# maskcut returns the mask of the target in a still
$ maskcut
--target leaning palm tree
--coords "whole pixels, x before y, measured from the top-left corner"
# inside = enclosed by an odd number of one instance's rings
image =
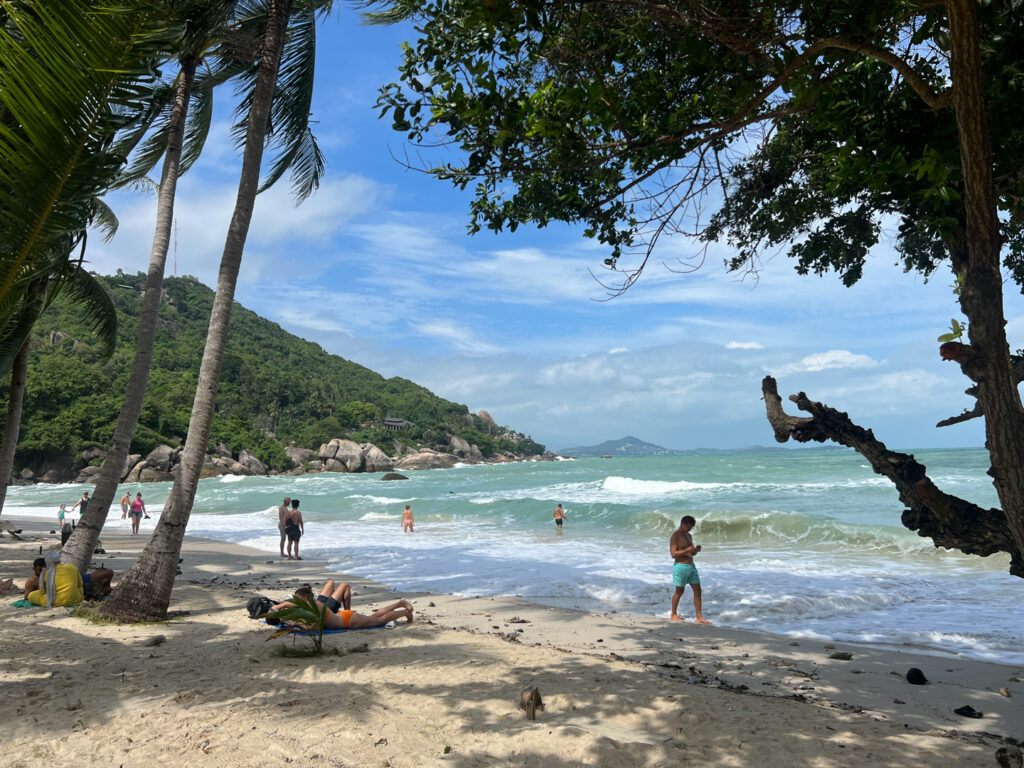
[[[172,226],[177,180],[198,158],[208,132],[212,110],[212,90],[232,73],[227,66],[215,75],[208,67],[206,76],[196,77],[200,63],[224,44],[234,18],[236,0],[172,0],[166,4],[181,25],[177,75],[171,88],[166,90],[171,99],[150,115],[154,120],[141,123],[135,132],[124,137],[125,146],[140,146],[134,161],[122,176],[122,183],[129,184],[141,179],[163,158],[163,163],[157,195],[156,223],[137,333],[134,357],[124,398],[110,445],[102,463],[91,502],[75,531],[62,549],[62,561],[76,565],[82,573],[87,570],[123,473],[132,440],[141,413],[152,361],[160,298]],[[147,140],[139,144],[140,137],[153,126]],[[194,93],[197,109],[189,117]]]
[[[259,54],[256,70],[249,76],[253,88],[241,103],[247,119],[236,127],[244,139],[243,161],[236,203],[227,234],[188,433],[179,472],[150,541],[139,558],[102,607],[101,613],[122,621],[164,619],[169,604],[185,529],[189,518],[209,438],[238,273],[257,193],[291,169],[296,192],[300,200],[314,191],[323,169],[323,160],[310,131],[308,121],[312,90],[316,14],[328,12],[331,0],[250,0],[239,3],[247,29],[252,27]],[[261,188],[260,181],[263,152],[269,136],[284,148]]]
[[[5,479],[0,485],[0,511],[6,499],[7,481],[11,474],[19,434],[22,408],[27,381],[29,352],[29,332],[39,317],[58,295],[83,307],[92,320],[92,328],[103,348],[104,355],[109,356],[114,350],[117,333],[117,319],[116,310],[109,296],[95,278],[81,268],[81,264],[68,261],[65,257],[61,256],[54,260],[51,274],[45,277],[40,276],[30,283],[20,299],[19,310],[12,316],[7,327],[0,330],[0,348],[14,350],[13,360],[8,364],[10,375],[7,415],[0,444],[0,477]]]
[[[0,508],[4,499],[20,424],[20,407],[27,367],[27,339],[33,324],[47,304],[66,286],[104,312],[97,285],[71,261],[71,254],[85,244],[86,227],[98,220],[112,223],[113,215],[98,199],[121,169],[125,158],[113,149],[118,138],[147,112],[155,79],[151,72],[167,41],[161,13],[140,0],[113,2],[78,0],[41,4],[27,0],[9,0],[0,6],[0,377],[13,372],[11,395],[0,457]],[[116,314],[100,318],[102,322],[116,321]],[[107,329],[111,341],[117,325]]]

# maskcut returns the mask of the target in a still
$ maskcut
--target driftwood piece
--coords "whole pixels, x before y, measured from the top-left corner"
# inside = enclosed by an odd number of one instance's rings
[[[522,691],[519,704],[519,708],[525,711],[528,720],[536,720],[536,711],[544,709],[541,696],[538,687],[535,687]]]
[[[854,449],[868,461],[875,472],[891,480],[906,507],[901,518],[903,525],[923,537],[931,538],[935,545],[983,556],[1005,551],[1011,558],[1009,573],[1024,578],[1024,554],[1017,547],[1011,535],[1005,513],[999,509],[985,509],[938,489],[927,475],[925,466],[916,461],[912,455],[891,451],[868,430],[853,423],[847,414],[810,399],[802,392],[790,397],[800,410],[809,413],[810,417],[795,417],[784,412],[774,377],[766,376],[762,383],[767,418],[774,431],[776,440],[781,443],[791,439],[804,443],[832,441]]]

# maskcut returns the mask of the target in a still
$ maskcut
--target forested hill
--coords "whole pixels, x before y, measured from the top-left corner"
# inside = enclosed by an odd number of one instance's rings
[[[246,447],[274,469],[291,467],[282,449],[292,440],[300,447],[315,449],[332,438],[349,436],[358,442],[373,442],[393,456],[397,440],[405,444],[442,445],[452,433],[478,446],[486,457],[499,450],[528,455],[543,452],[543,447],[502,427],[401,377],[386,379],[369,369],[324,351],[320,346],[297,337],[235,303],[210,443],[226,443],[234,452]],[[58,301],[44,313],[33,332],[27,389],[15,470],[74,455],[94,445],[105,450],[110,441],[131,366],[145,274],[98,277],[111,295],[119,314],[118,346],[113,356],[104,362],[87,321],[76,308]],[[165,279],[151,376],[143,411],[131,450],[144,455],[159,444],[181,445],[186,435],[214,292],[192,277]],[[415,425],[399,432],[385,432],[381,419],[388,416],[408,420]],[[6,410],[6,391],[0,405]]]

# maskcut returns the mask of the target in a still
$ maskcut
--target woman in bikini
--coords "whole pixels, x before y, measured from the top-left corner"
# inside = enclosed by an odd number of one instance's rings
[[[376,611],[369,615],[361,614],[351,609],[351,588],[347,582],[336,583],[329,579],[323,586],[316,600],[326,606],[328,613],[325,629],[356,629],[382,626],[391,621],[395,621],[404,617],[408,623],[413,623],[413,606],[404,599]],[[295,604],[286,601],[272,607],[271,611],[282,610]]]
[[[403,528],[403,532],[408,533],[414,532],[413,515],[410,504],[406,504],[403,514],[402,522]]]

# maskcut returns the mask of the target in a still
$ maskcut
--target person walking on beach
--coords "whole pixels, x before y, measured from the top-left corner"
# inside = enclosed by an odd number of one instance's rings
[[[567,519],[566,515],[560,502],[555,508],[553,513],[558,535],[562,535],[562,531],[563,521]]]
[[[285,552],[286,532],[285,534],[286,519],[291,503],[291,498],[286,496],[278,509],[278,527],[280,535],[280,541],[279,546],[281,559],[285,558]]]
[[[146,513],[145,506],[143,501],[141,492],[139,492],[131,505],[129,514],[131,519],[132,530],[132,534],[138,534],[141,519]]]
[[[287,556],[289,560],[303,560],[299,555],[299,539],[304,533],[304,522],[299,507],[300,499],[291,499],[291,508],[287,513],[285,519],[285,532],[288,539],[287,550]]]
[[[130,508],[131,499],[130,492],[126,491],[119,501],[122,511],[121,519],[126,519]]]
[[[82,498],[75,502],[71,508],[72,511],[79,507],[80,516],[84,516],[90,501],[88,492],[83,492]]]
[[[413,533],[414,531],[413,513],[410,504],[406,504],[402,516],[403,533]]]
[[[675,589],[672,599],[670,620],[679,622],[683,620],[677,613],[678,604],[687,584],[691,585],[696,618],[695,622],[701,624],[712,624],[702,617],[702,596],[699,576],[692,558],[701,551],[701,545],[694,546],[690,532],[697,522],[690,514],[681,518],[680,526],[672,535],[670,542],[670,553],[675,563],[673,570],[673,578]]]
[[[61,504],[57,515],[58,525],[58,529],[62,529],[65,521],[66,512],[67,513],[65,504]]]

